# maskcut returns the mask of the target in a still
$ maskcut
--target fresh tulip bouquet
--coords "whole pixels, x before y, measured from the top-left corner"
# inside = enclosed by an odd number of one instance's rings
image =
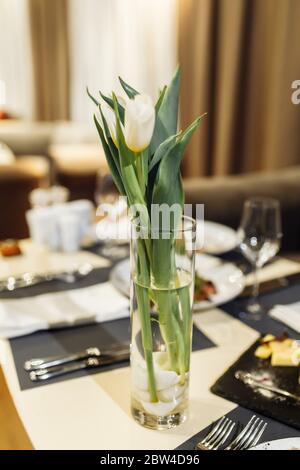
[[[186,233],[196,228],[191,220],[189,230],[182,222],[184,198],[180,169],[181,161],[187,144],[202,117],[197,118],[186,130],[178,132],[177,125],[180,72],[178,68],[170,84],[162,89],[154,107],[150,97],[139,92],[120,79],[120,83],[126,95],[126,99],[117,97],[114,93],[110,96],[100,95],[99,101],[87,92],[98,108],[98,114],[94,115],[95,124],[115,183],[121,195],[126,196],[132,216],[131,267],[132,284],[131,308],[132,345],[131,352],[132,382],[132,409],[134,417],[143,425],[159,429],[176,425],[183,420],[187,401],[192,329],[192,317],[191,313],[194,275],[193,253],[189,253],[185,246]],[[162,208],[166,208],[169,215],[167,226],[165,228]]]

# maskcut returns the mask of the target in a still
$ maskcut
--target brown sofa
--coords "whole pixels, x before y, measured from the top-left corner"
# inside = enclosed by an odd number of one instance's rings
[[[49,164],[45,158],[37,156],[28,157],[20,157],[13,165],[0,165],[0,240],[11,238],[15,238],[19,239],[28,237],[28,230],[25,218],[25,213],[29,207],[29,202],[28,198],[30,191],[38,187],[46,186],[48,184],[49,170]]]
[[[86,198],[94,200],[94,195],[97,173],[101,169],[108,171],[105,157],[100,145],[96,129],[85,124],[68,121],[42,122],[15,120],[2,120],[0,124],[0,141],[8,145],[18,159],[25,155],[40,155],[49,159],[50,167],[50,179],[52,183],[63,185],[69,189],[71,199]]]
[[[186,193],[186,202],[194,204],[199,203],[204,203],[205,219],[210,220],[228,225],[234,228],[238,227],[244,201],[249,197],[254,196],[264,196],[277,198],[280,202],[282,207],[283,235],[282,248],[286,251],[300,251],[300,166],[296,166],[265,173],[256,173],[234,176],[206,178],[194,178],[185,180],[184,185]]]

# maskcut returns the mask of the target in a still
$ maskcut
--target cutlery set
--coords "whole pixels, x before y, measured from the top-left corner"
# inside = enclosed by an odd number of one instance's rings
[[[71,284],[80,279],[86,276],[93,270],[93,266],[89,263],[84,263],[79,266],[73,269],[64,272],[54,273],[36,274],[28,272],[22,274],[18,276],[10,276],[6,279],[0,280],[0,292],[13,291],[20,288],[24,288],[32,286],[41,283],[55,280],[59,280],[63,282]]]
[[[24,363],[24,370],[29,373],[29,377],[31,381],[35,382],[47,380],[72,372],[109,365],[129,360],[129,344],[125,343],[124,344],[113,346],[108,349],[101,350],[96,347],[90,347],[80,352],[74,354],[70,354],[41,358],[35,358],[28,360]]]
[[[74,354],[69,354],[40,358],[35,358],[28,360],[24,363],[24,370],[29,373],[30,380],[34,382],[43,381],[69,373],[81,370],[100,367],[129,360],[129,343],[125,343],[102,350],[96,347],[90,347],[84,350]],[[37,274],[27,272],[17,276],[11,276],[0,281],[0,292],[13,291],[17,289],[29,287],[44,282],[59,280],[68,283],[73,283],[91,273],[93,266],[89,263],[83,263],[75,268],[64,272],[55,273]]]
[[[100,367],[111,364],[125,361],[129,359],[129,344],[125,343],[121,345],[113,346],[108,349],[101,350],[96,347],[90,347],[82,351],[72,354],[68,354],[27,360],[24,364],[25,371],[29,373],[30,381],[37,382],[47,380],[69,373],[81,370]],[[195,450],[219,450],[226,444],[225,450],[246,450],[256,445],[266,429],[267,423],[254,415],[240,432],[234,438],[230,440],[230,436],[237,423],[224,416],[217,422],[209,433],[199,442],[195,445]]]
[[[247,450],[256,445],[263,434],[268,424],[254,415],[249,421],[243,429],[239,432],[237,436],[232,439],[227,443],[234,428],[236,423],[224,416],[216,423],[212,430],[208,433],[206,437],[196,444],[195,449],[198,450],[220,450],[224,444],[227,444],[224,450]]]

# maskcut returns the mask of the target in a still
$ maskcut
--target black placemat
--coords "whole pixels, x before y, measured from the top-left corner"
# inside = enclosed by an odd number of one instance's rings
[[[296,437],[300,437],[300,432],[297,430],[291,427],[268,418],[257,413],[255,413],[257,417],[259,417],[268,423],[267,427],[259,443],[280,439]],[[239,406],[225,415],[237,423],[237,424],[231,435],[231,441],[235,434],[241,427],[246,425],[254,414],[252,411]],[[211,424],[180,445],[177,449],[180,450],[190,450],[194,449],[195,445],[203,439],[213,427],[214,423]]]
[[[300,430],[300,403],[290,398],[285,398],[275,394],[263,393],[246,385],[241,381],[235,378],[235,373],[239,370],[249,372],[253,374],[262,373],[270,375],[275,385],[300,397],[300,385],[298,384],[299,370],[297,367],[272,367],[269,361],[259,359],[254,356],[254,351],[261,342],[257,341],[246,351],[239,358],[217,381],[211,388],[211,391],[217,395],[269,417]]]
[[[10,344],[16,368],[20,389],[23,390],[59,382],[83,376],[97,373],[121,367],[128,366],[128,362],[121,363],[94,369],[90,369],[83,371],[79,371],[52,379],[44,382],[32,382],[23,367],[24,361],[34,357],[41,357],[76,352],[92,346],[102,348],[109,347],[113,344],[117,344],[129,342],[129,318],[77,327],[37,332],[31,335],[15,338],[10,340]],[[194,325],[193,340],[193,351],[213,347],[216,345],[208,338]]]
[[[29,287],[18,289],[14,291],[8,292],[10,291],[0,293],[0,299],[18,299],[31,297],[42,294],[58,292],[77,289],[87,287],[101,283],[107,282],[109,278],[112,267],[110,266],[108,267],[96,268],[92,270],[89,274],[71,283],[64,282],[60,280],[45,281]]]
[[[265,307],[266,313],[260,320],[256,320],[254,315],[252,319],[245,319],[240,317],[241,312],[245,311],[248,300],[248,298],[239,298],[221,306],[222,310],[233,316],[257,331],[263,334],[267,333],[271,333],[275,335],[280,335],[285,330],[291,338],[300,339],[300,335],[295,331],[284,324],[270,317],[267,313],[275,304],[287,304],[300,301],[300,285],[298,281],[296,284],[292,284],[286,287],[279,288],[275,290],[262,295],[259,298],[260,303]]]

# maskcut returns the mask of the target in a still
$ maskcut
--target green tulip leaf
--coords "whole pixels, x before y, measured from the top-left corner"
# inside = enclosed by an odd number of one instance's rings
[[[123,89],[129,98],[132,99],[137,95],[139,94],[139,92],[129,85],[120,77],[118,77],[121,85]]]
[[[162,100],[160,104],[156,115],[156,119],[154,131],[150,145],[150,154],[153,155],[160,144],[164,141],[169,137],[177,132],[178,106],[179,95],[180,77],[180,68],[178,67],[173,78],[171,82],[167,87],[163,94]]]
[[[179,67],[177,67],[175,74],[170,84],[166,89],[158,114],[166,129],[167,129],[168,135],[174,135],[177,131],[178,107],[179,96],[180,78],[181,73]]]
[[[177,184],[180,166],[184,151],[194,131],[199,124],[202,116],[194,121],[186,130],[181,133],[176,143],[165,156],[161,161],[156,177],[156,179],[153,191],[152,203],[157,204],[166,203],[170,205],[180,202],[181,196],[181,188]]]
[[[167,89],[167,88],[166,84],[161,91],[159,95],[159,97],[155,105],[155,109],[157,113],[158,112],[162,103],[165,93]]]
[[[100,104],[97,100],[90,92],[88,88],[89,87],[86,87],[86,91],[89,97],[93,102],[96,106],[100,106]]]
[[[107,96],[105,96],[101,91],[99,92],[101,97],[110,107],[110,108],[114,110],[114,103],[113,99]],[[123,106],[118,102],[117,101],[119,115],[121,121],[123,125],[124,123],[124,119],[125,111]]]
[[[176,141],[176,140],[179,135],[179,133],[174,135],[173,135],[161,143],[155,152],[149,166],[149,173],[154,167],[154,166],[158,164],[161,160],[169,151],[172,147]]]
[[[99,106],[99,110],[103,124],[103,131],[112,156],[118,169],[118,170],[120,174],[120,167],[119,156],[118,151],[114,143],[108,127],[107,122],[103,113],[102,110],[101,106]]]
[[[94,121],[99,135],[106,158],[108,165],[113,177],[114,183],[115,183],[117,188],[122,195],[125,195],[126,193],[119,170],[111,153],[108,143],[107,143],[101,126],[95,114],[94,117]]]

